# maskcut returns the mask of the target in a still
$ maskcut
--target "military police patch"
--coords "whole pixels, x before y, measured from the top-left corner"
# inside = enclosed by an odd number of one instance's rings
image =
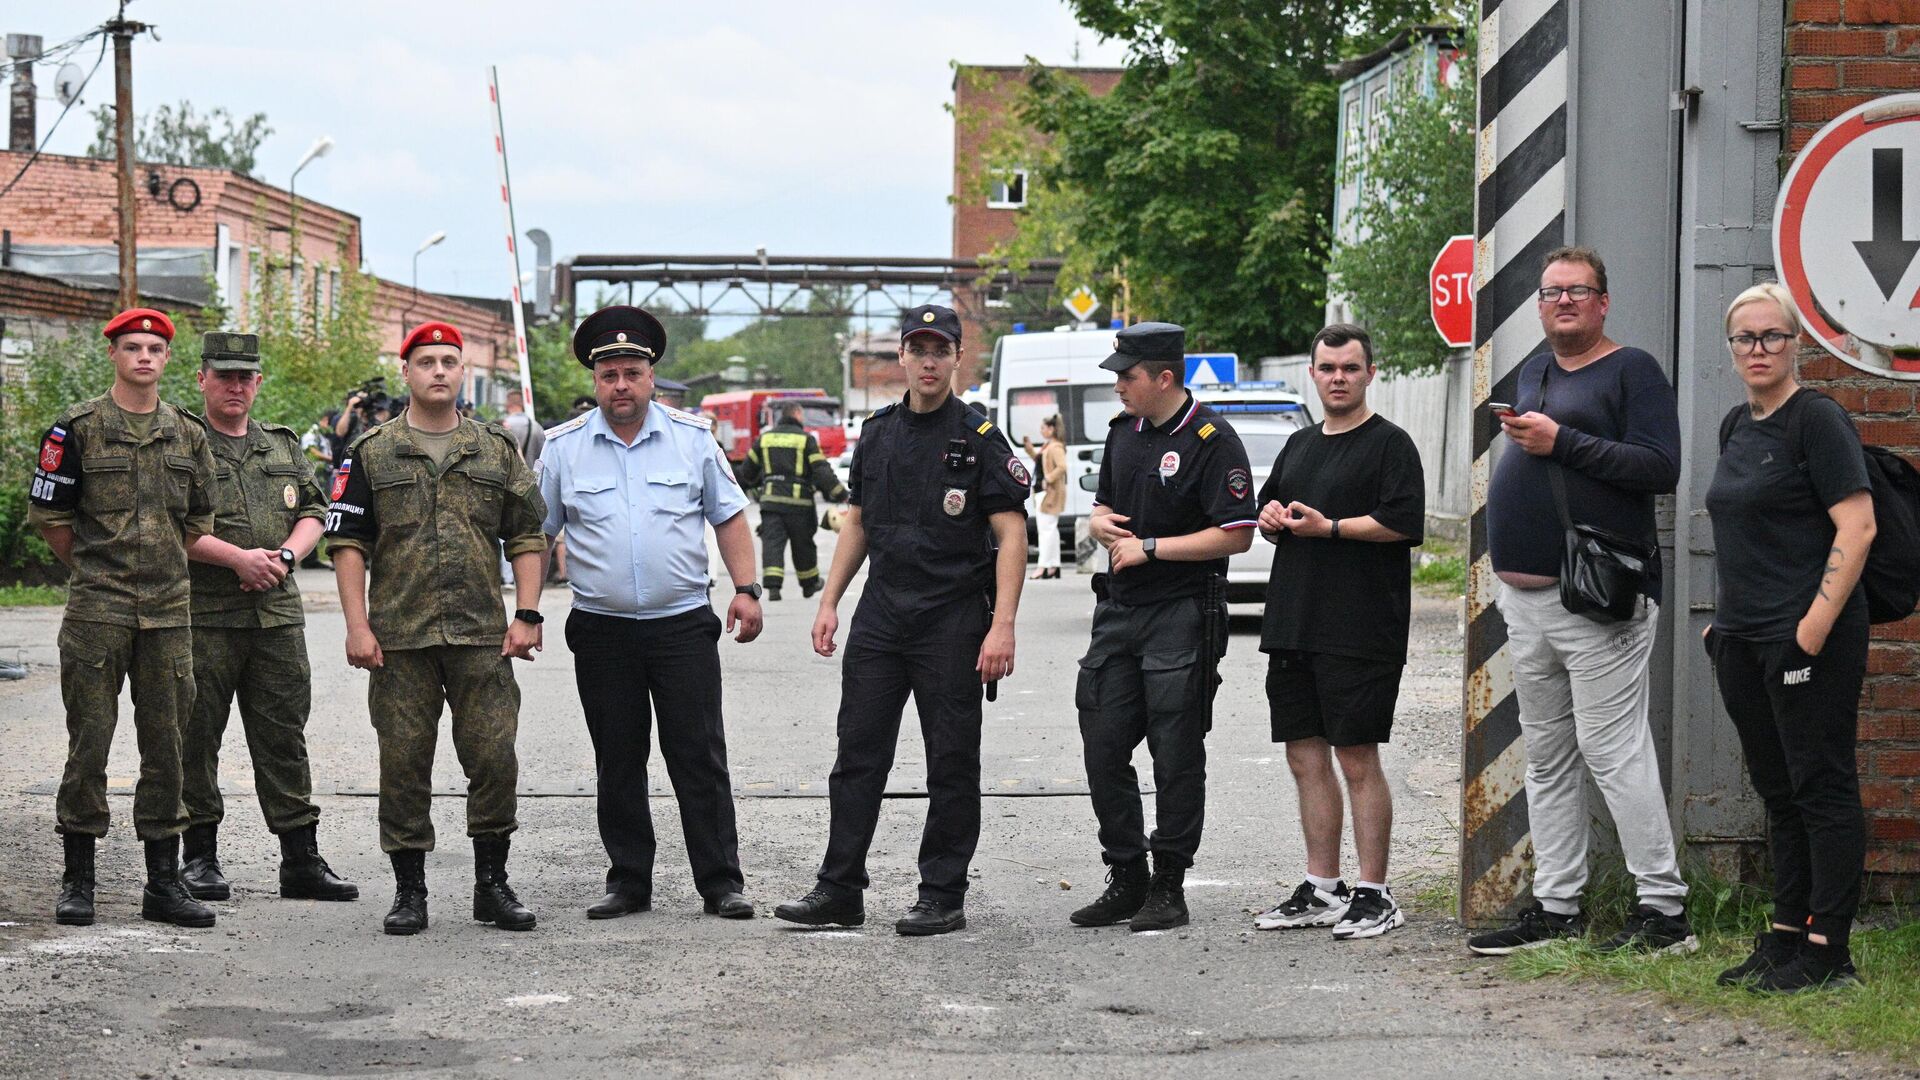
[[[1226,476],[1226,484],[1229,494],[1236,499],[1244,498],[1248,493],[1250,486],[1250,479],[1247,470],[1239,468],[1234,468],[1229,470]]]
[[[965,511],[967,496],[966,490],[958,488],[948,488],[945,493],[943,500],[943,511],[950,516],[959,516]]]
[[[1032,483],[1030,473],[1016,455],[1009,457],[1006,467],[1010,475],[1020,484],[1025,487],[1030,487]]]
[[[352,462],[349,458],[341,464],[336,470],[329,496],[330,500],[336,501],[342,498],[346,489],[351,471]]]
[[[39,459],[41,468],[46,471],[54,471],[60,467],[64,454],[63,444],[50,436],[43,443]]]

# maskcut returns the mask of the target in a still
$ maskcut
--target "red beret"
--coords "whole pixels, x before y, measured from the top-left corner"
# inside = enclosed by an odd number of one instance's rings
[[[143,308],[125,310],[108,322],[103,329],[103,334],[109,341],[123,334],[136,332],[157,334],[170,342],[174,337],[175,329],[169,317],[161,311]]]
[[[463,348],[462,336],[456,327],[444,322],[432,321],[421,324],[410,332],[405,339],[400,350],[401,359],[405,359],[414,348],[423,345],[434,345],[449,344],[457,348]]]

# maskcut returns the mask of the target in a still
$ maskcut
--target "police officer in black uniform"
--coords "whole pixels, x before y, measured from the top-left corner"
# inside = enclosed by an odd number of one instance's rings
[[[1134,931],[1171,928],[1188,923],[1182,883],[1200,842],[1205,794],[1205,746],[1218,660],[1225,646],[1225,610],[1214,580],[1226,572],[1228,557],[1249,549],[1257,522],[1247,454],[1233,429],[1183,387],[1184,331],[1179,325],[1149,322],[1122,329],[1103,368],[1117,372],[1116,390],[1125,411],[1110,424],[1089,530],[1109,552],[1111,571],[1094,578],[1097,597],[1090,648],[1081,662],[1076,695],[1087,773],[1110,885],[1096,901],[1069,916],[1077,926],[1103,926],[1127,922]],[[1157,793],[1156,826],[1148,841],[1132,754],[1144,738],[1153,757]]]
[[[871,556],[871,572],[852,622],[843,664],[837,759],[830,778],[831,833],[816,887],[800,900],[777,907],[778,918],[807,925],[862,925],[865,865],[908,694],[914,698],[926,747],[929,805],[919,856],[919,899],[895,926],[900,935],[938,935],[965,928],[964,897],[980,826],[981,688],[1013,673],[1015,614],[1026,565],[1025,501],[1031,487],[1027,468],[992,422],[954,397],[951,384],[961,351],[961,323],[952,309],[928,304],[905,312],[900,360],[909,380],[906,398],[871,415],[850,467],[851,511],[842,529],[813,631],[814,648],[822,656],[834,655],[838,604],[863,560]]]

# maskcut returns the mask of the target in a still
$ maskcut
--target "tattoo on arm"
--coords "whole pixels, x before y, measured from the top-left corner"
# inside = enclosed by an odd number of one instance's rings
[[[1829,557],[1818,592],[1819,597],[1824,600],[1831,600],[1827,590],[1828,581],[1839,571],[1839,564],[1845,557],[1844,552],[1837,545],[1830,548]]]

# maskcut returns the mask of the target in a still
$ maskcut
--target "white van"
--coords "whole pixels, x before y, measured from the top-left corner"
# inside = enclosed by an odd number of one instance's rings
[[[1244,382],[1236,384],[1203,384],[1190,387],[1197,399],[1210,407],[1232,426],[1248,454],[1255,494],[1263,487],[1283,446],[1293,433],[1314,424],[1305,399],[1284,382]],[[1263,604],[1275,546],[1257,535],[1250,550],[1230,558],[1225,595],[1229,604]]]
[[[1081,477],[1098,471],[1096,452],[1103,448],[1110,420],[1121,411],[1113,387],[1115,374],[1098,366],[1112,353],[1115,329],[1096,330],[1017,333],[1000,336],[994,346],[991,389],[994,419],[1007,435],[1015,451],[1024,454],[1023,437],[1039,447],[1041,421],[1055,413],[1062,417],[1065,429],[1061,434],[1067,453],[1067,505],[1060,518],[1063,552],[1072,552],[1075,520],[1092,512],[1093,495],[1080,484]]]

